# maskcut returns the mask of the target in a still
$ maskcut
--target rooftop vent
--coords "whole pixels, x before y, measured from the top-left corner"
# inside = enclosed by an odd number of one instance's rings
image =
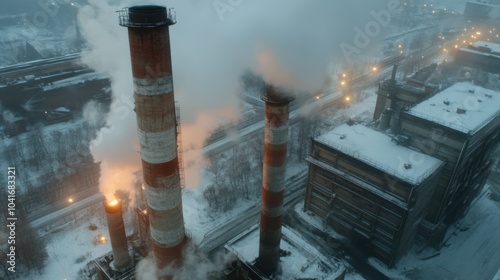
[[[404,163],[404,168],[407,169],[407,170],[412,168],[412,164],[410,163]]]
[[[406,146],[407,146],[409,142],[410,138],[410,136],[405,134],[398,134],[391,140],[394,141],[397,145]]]
[[[465,114],[466,112],[466,110],[461,108],[457,108],[456,113],[459,114]]]
[[[346,134],[342,134],[341,136],[340,134],[340,139],[345,139],[346,138]]]
[[[485,94],[486,97],[491,98],[492,98],[492,94]]]
[[[469,93],[475,93],[475,90],[473,89],[468,90]]]
[[[445,100],[442,102],[446,105],[450,105],[450,101],[449,100]]]

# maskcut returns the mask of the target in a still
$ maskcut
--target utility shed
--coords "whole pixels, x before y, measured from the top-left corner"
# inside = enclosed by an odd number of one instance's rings
[[[305,209],[310,210],[324,219],[325,223],[350,240],[356,249],[372,254],[391,267],[410,248],[417,233],[419,222],[426,214],[428,202],[434,190],[443,161],[405,146],[407,142],[400,138],[394,139],[383,133],[361,125],[350,125],[344,124],[312,140],[311,155],[307,158],[310,164],[305,202]]]
[[[442,160],[446,162],[439,180],[439,183],[431,201],[427,218],[426,229],[431,232],[440,226],[448,225],[456,221],[465,211],[473,199],[483,186],[489,174],[492,162],[491,157],[492,151],[500,141],[500,93],[477,86],[470,83],[458,83],[403,112],[401,116],[401,134],[408,138],[408,143],[422,152]]]

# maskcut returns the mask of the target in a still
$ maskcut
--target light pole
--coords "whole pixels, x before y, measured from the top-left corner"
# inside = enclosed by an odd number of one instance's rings
[[[68,201],[71,205],[72,206],[72,210],[75,223],[76,225],[76,220],[75,207],[73,202],[75,201],[71,198],[69,198]]]

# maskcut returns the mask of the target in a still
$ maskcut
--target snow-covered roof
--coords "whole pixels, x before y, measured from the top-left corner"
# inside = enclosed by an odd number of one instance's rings
[[[383,133],[361,125],[351,125],[344,124],[316,138],[316,141],[324,144],[343,153],[353,157],[388,174],[414,185],[418,185],[437,170],[443,163],[442,161],[414,150],[398,145],[387,135]]]
[[[460,48],[460,51],[477,54],[478,55],[489,56],[500,59],[500,45],[490,42],[481,41],[477,41],[468,46],[469,47]],[[491,50],[491,52],[490,53],[487,49]]]
[[[278,279],[334,279],[340,275],[344,268],[342,264],[338,263],[331,263],[314,248],[297,235],[290,229],[284,226],[282,228],[282,238],[279,249],[289,251],[289,255],[280,257],[281,274]],[[259,226],[255,225],[237,236],[228,242],[224,247],[236,255],[242,261],[251,264],[257,259],[259,251]]]
[[[496,53],[498,56],[500,53],[500,45],[495,43],[484,41],[477,41],[471,44],[472,46],[477,48],[480,47],[487,48],[491,49],[492,53]]]
[[[411,108],[407,113],[411,115],[437,123],[461,132],[474,134],[490,121],[500,114],[500,93],[495,91],[486,89],[467,82],[462,82],[452,86]]]
[[[95,80],[105,79],[109,77],[105,74],[100,72],[92,72],[90,73],[86,73],[78,75],[68,78],[57,81],[43,87],[44,91],[52,90],[60,88],[72,86],[77,84],[82,83],[82,84],[88,81]]]

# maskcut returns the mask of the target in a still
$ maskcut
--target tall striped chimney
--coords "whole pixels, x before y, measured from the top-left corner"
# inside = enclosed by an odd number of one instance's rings
[[[112,267],[118,270],[122,270],[128,267],[131,263],[131,258],[128,250],[128,246],[122,212],[122,205],[120,200],[114,200],[110,202],[106,201],[103,202],[108,226],[108,230],[112,249],[113,261]]]
[[[289,96],[285,95],[276,88],[268,85],[262,98],[265,103],[265,133],[262,190],[262,202],[260,224],[260,238],[258,263],[261,269],[265,274],[269,275],[275,272],[277,268],[279,260],[282,221],[283,217],[283,200],[284,194],[288,132],[289,104],[293,99]]]
[[[158,268],[163,268],[168,265],[178,265],[182,257],[182,250],[187,239],[185,233],[182,208],[179,168],[179,162],[177,154],[177,134],[169,35],[169,26],[176,23],[175,17],[165,7],[159,6],[148,5],[128,7],[122,10],[119,17],[120,25],[128,28],[134,88],[135,107],[137,121],[144,180],[145,184],[153,255]]]

